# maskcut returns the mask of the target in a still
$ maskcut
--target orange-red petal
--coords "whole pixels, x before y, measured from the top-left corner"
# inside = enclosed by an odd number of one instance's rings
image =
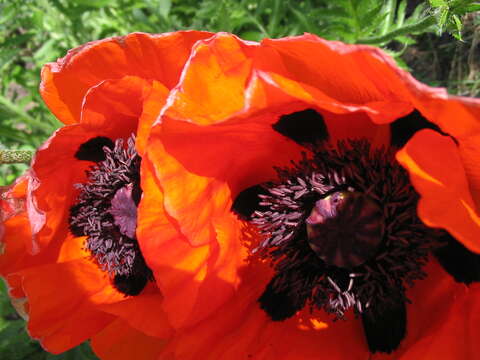
[[[391,357],[390,359],[399,359],[403,360],[418,359],[477,359],[479,349],[476,341],[470,340],[478,335],[477,325],[471,321],[478,321],[478,295],[468,294],[470,299],[466,300],[467,294],[458,297],[455,305],[445,315],[450,319],[442,324],[441,328],[434,333],[424,333],[421,340],[416,344],[407,349],[403,356],[396,358]],[[473,309],[467,304],[472,301],[476,301],[477,305]],[[460,336],[453,336],[457,334]]]
[[[179,231],[177,222],[166,213],[163,207],[164,197],[153,175],[153,169],[147,157],[142,160],[142,188],[144,192],[139,208],[137,235],[139,244],[148,264],[153,271],[158,285],[164,298],[163,307],[172,325],[176,328],[192,324],[208,316],[215,311],[220,304],[233,295],[235,286],[238,282],[238,275],[236,271],[245,254],[240,243],[228,238],[235,229],[232,216],[214,221],[219,234],[210,243],[199,245],[192,245]],[[152,212],[152,207],[158,210]]]
[[[92,348],[98,357],[104,360],[112,360],[151,359],[174,360],[174,358],[169,356],[163,352],[165,340],[158,338],[148,336],[132,327],[125,320],[117,319],[107,326],[92,338],[91,343]]]
[[[145,99],[151,91],[152,83],[148,80],[133,76],[126,76],[119,79],[113,80],[106,80],[89,89],[84,98],[81,113],[81,123],[84,129],[93,133],[97,132],[101,132],[108,135],[111,139],[126,138],[136,131],[139,118],[143,110],[143,106]]]
[[[158,81],[154,81],[152,84],[151,90],[144,100],[142,112],[138,120],[138,124],[136,138],[136,149],[140,156],[143,156],[146,150],[147,140],[153,125],[165,103],[169,92],[167,88]]]
[[[53,353],[59,353],[67,350],[83,342],[102,329],[113,320],[114,316],[103,312],[96,308],[98,304],[108,303],[119,301],[123,296],[111,286],[107,276],[100,271],[97,266],[89,260],[80,259],[57,264],[49,264],[24,270],[17,274],[22,277],[22,284],[29,303],[29,314],[28,331],[31,336],[39,340],[44,348]]]
[[[116,316],[126,322],[129,326],[142,332],[146,335],[163,339],[168,338],[171,334],[171,327],[167,320],[167,316],[162,307],[163,297],[158,292],[153,294],[142,294],[139,296],[130,297],[115,303],[109,303],[105,305],[100,305],[99,308],[105,312]]]
[[[175,90],[172,99],[173,103],[169,111],[170,116],[187,121],[203,125],[212,124],[222,121],[243,108],[245,100],[245,87],[251,71],[252,61],[248,55],[258,44],[244,42],[232,35],[224,33],[219,33],[210,39],[198,42],[193,50],[187,66],[182,76],[181,83]]]
[[[472,199],[466,174],[456,145],[450,137],[443,136],[431,130],[423,130],[416,133],[403,149],[397,153],[397,160],[409,171],[412,184],[421,196],[418,206],[418,213],[423,222],[429,226],[443,228],[447,230],[458,240],[471,250],[480,253],[480,218],[477,214],[475,204]]]
[[[155,35],[140,33],[135,33],[122,37],[110,38],[85,44],[69,52],[67,56],[54,63],[46,64],[42,70],[42,81],[40,87],[41,94],[47,105],[57,118],[67,125],[79,122],[82,102],[85,95],[90,88],[107,79],[117,79],[128,75],[137,76],[144,79],[155,80],[159,81],[169,89],[176,85],[193,45],[196,41],[210,37],[211,33],[192,31],[186,31]]]

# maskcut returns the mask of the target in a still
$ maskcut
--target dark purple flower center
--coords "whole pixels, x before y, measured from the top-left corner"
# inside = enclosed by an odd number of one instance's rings
[[[342,268],[351,269],[364,263],[375,255],[383,237],[383,215],[380,207],[372,200],[360,193],[348,191],[339,191],[317,201],[306,221],[307,236],[310,247],[327,265]]]
[[[118,139],[114,142],[107,138],[101,137],[94,138],[81,145],[79,150],[76,154],[77,159],[96,162],[87,173],[88,181],[84,184],[75,184],[80,191],[76,203],[70,208],[70,231],[77,236],[86,236],[86,246],[95,261],[101,268],[112,276],[112,282],[117,289],[127,295],[136,295],[142,291],[148,280],[153,280],[152,272],[147,266],[141,252],[136,239],[137,208],[141,195],[139,170],[141,160],[136,151],[133,135],[125,145],[123,139]]]
[[[132,191],[133,185],[130,183],[116,191],[111,201],[111,208],[109,211],[112,215],[114,219],[114,223],[118,226],[120,233],[130,238],[135,238],[135,234],[137,219],[137,207],[132,196]]]

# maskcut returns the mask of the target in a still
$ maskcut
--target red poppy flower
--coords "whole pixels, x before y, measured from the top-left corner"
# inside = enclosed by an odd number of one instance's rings
[[[197,43],[182,77],[150,133],[146,156],[160,188],[144,193],[140,209],[163,203],[166,221],[157,222],[154,216],[140,218],[137,231],[139,243],[164,295],[163,307],[177,334],[164,350],[182,359],[319,359],[362,359],[475,358],[478,353],[480,281],[480,177],[479,156],[480,103],[476,100],[450,96],[442,89],[431,88],[416,81],[377,48],[326,41],[312,35],[250,43],[224,33]],[[174,222],[183,236],[156,237]]]
[[[142,193],[154,185],[146,163],[141,162],[150,128],[164,104],[169,91],[178,82],[193,45],[198,41],[210,37],[209,33],[189,31],[159,35],[135,34],[93,42],[70,51],[66,57],[43,67],[40,91],[49,108],[65,125],[53,134],[36,153],[30,172],[7,196],[11,199],[26,200],[26,209],[5,221],[5,233],[2,240],[4,253],[0,258],[0,273],[7,281],[12,301],[21,306],[28,318],[28,332],[49,352],[60,353],[90,339],[96,354],[105,359],[153,358],[162,351],[164,339],[170,336],[170,328],[161,305],[163,297],[155,281],[155,275],[145,261],[136,233],[137,218],[155,213],[162,219],[162,207],[137,209]]]

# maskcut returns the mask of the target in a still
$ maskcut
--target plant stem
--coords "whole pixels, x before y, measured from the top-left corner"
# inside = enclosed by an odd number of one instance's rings
[[[29,150],[0,150],[0,164],[8,164],[23,163],[27,163],[27,164],[31,162],[34,152]]]

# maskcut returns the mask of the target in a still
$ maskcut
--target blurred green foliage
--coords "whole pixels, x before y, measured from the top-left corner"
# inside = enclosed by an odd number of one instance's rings
[[[310,32],[326,38],[352,43],[363,43],[380,46],[394,56],[401,66],[407,67],[407,63],[419,65],[416,75],[432,84],[449,85],[454,92],[477,95],[480,88],[480,77],[476,75],[474,62],[464,56],[458,44],[450,34],[472,46],[464,51],[470,54],[477,51],[479,36],[476,30],[479,24],[478,17],[471,12],[480,10],[479,2],[464,0],[279,0],[41,0],[0,0],[0,149],[17,149],[34,150],[60,126],[59,121],[54,118],[43,103],[38,93],[41,66],[65,55],[68,50],[86,42],[137,31],[157,33],[186,29],[232,32],[247,40],[260,40],[266,37],[280,37]],[[3,284],[0,288],[0,356],[1,360],[38,359],[95,359],[87,344],[58,356],[45,353],[35,341],[30,340],[24,329],[24,321],[18,317],[8,302]],[[0,165],[0,185],[9,184],[26,169],[26,164]],[[448,69],[456,60],[463,70],[465,62],[471,70],[456,72]],[[432,78],[432,55],[435,65],[440,77]],[[464,19],[468,19],[468,29],[465,30]],[[435,50],[437,43],[442,52]]]
[[[432,12],[435,16],[439,34],[440,34],[446,29],[455,36],[458,40],[462,40],[462,35],[461,33],[463,26],[461,18],[465,14],[473,12],[480,11],[480,5],[479,3],[466,0],[429,0],[430,4],[432,8]]]

